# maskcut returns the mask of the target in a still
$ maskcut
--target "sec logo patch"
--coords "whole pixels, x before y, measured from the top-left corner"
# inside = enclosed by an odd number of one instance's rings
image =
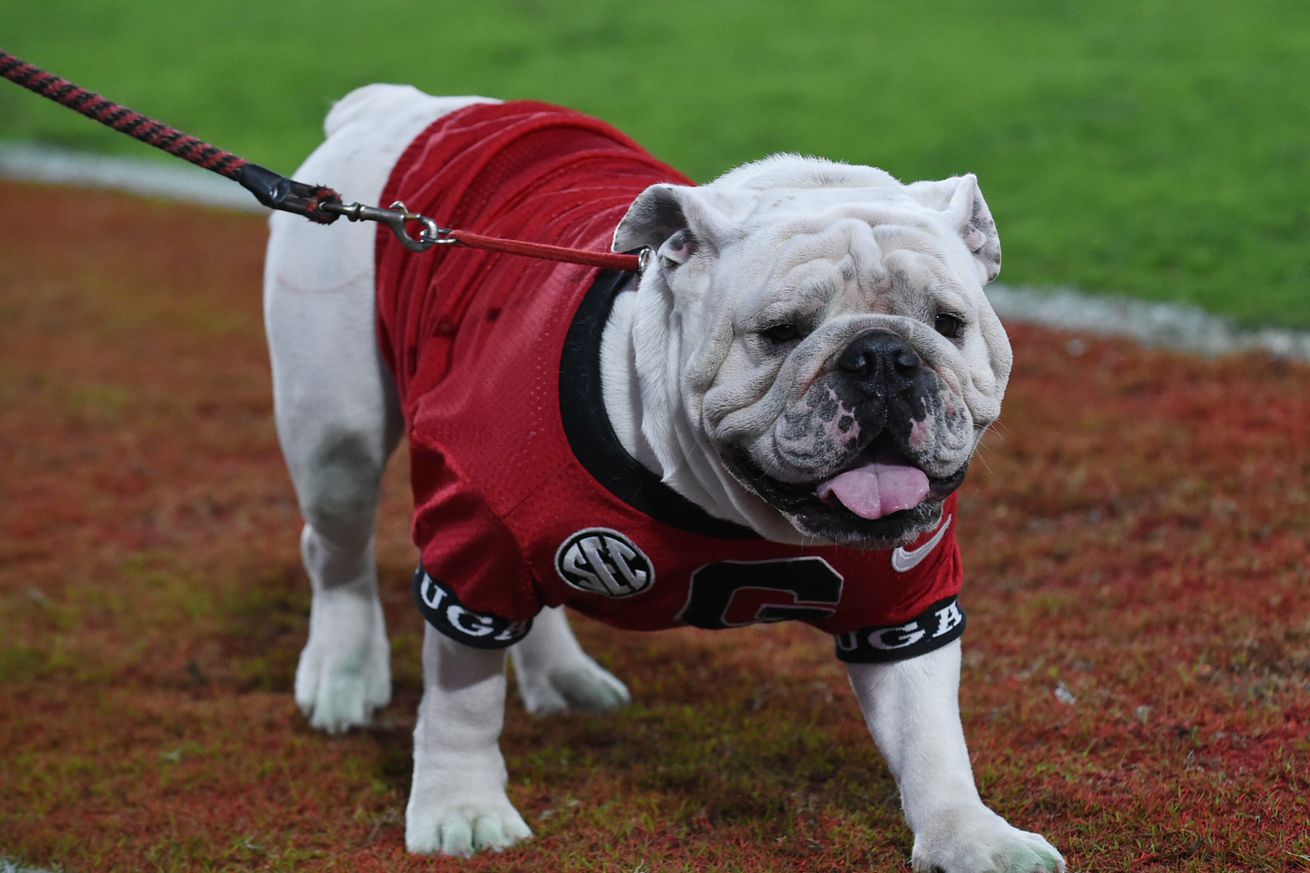
[[[607,528],[587,528],[573,534],[565,540],[556,552],[555,565],[559,576],[566,584],[580,591],[616,598],[630,597],[649,589],[655,582],[655,570],[649,558],[630,538],[615,530]]]

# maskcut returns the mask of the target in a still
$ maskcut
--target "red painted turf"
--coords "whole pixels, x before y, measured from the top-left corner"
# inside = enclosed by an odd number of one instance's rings
[[[405,857],[401,837],[421,625],[409,608],[403,459],[390,473],[378,549],[396,671],[396,700],[372,730],[333,740],[308,731],[288,693],[308,607],[295,544],[299,521],[275,443],[259,304],[262,221],[93,193],[0,184],[0,192],[0,561],[0,856],[76,870],[197,869],[483,870],[700,869],[755,870],[904,869],[909,847],[890,780],[866,736],[826,639],[800,626],[629,636],[579,622],[591,650],[633,685],[639,704],[615,717],[530,721],[512,701],[505,741],[515,801],[539,836],[525,848],[463,864]],[[964,713],[983,795],[1016,824],[1045,832],[1079,870],[1310,870],[1310,369],[1254,355],[1212,361],[1030,328],[1013,329],[1018,364],[1003,418],[964,490],[962,537],[969,571]]]

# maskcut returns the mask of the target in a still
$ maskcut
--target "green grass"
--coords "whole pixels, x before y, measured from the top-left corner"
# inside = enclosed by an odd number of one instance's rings
[[[1148,0],[1097,4],[1035,0],[986,5],[950,0],[905,5],[828,0],[807,4],[673,0],[656,6],[528,0],[451,4],[364,4],[339,0],[187,6],[69,0],[56,15],[43,3],[0,5],[0,47],[275,169],[290,170],[314,144],[328,103],[351,87],[375,80],[407,81],[434,92],[542,98],[599,113],[699,179],[772,151],[789,150],[878,165],[907,180],[977,171],[1003,233],[1006,281],[1194,303],[1241,320],[1310,328],[1310,260],[1304,256],[1310,208],[1306,121],[1310,108],[1310,6],[1299,0]],[[15,88],[0,88],[0,138],[139,155],[147,149]]]

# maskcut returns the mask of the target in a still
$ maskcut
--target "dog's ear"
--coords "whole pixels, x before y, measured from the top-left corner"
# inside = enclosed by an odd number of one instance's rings
[[[676,266],[686,262],[693,254],[703,253],[715,256],[731,234],[730,221],[711,203],[708,189],[662,183],[651,186],[636,198],[615,231],[611,250],[618,252],[629,252],[644,248],[657,252],[661,262]]]
[[[945,213],[948,220],[958,231],[965,245],[973,255],[979,266],[984,284],[991,282],[999,274],[1001,263],[1001,247],[995,223],[974,175],[968,174],[934,182],[916,182],[906,186],[906,191],[926,207]]]

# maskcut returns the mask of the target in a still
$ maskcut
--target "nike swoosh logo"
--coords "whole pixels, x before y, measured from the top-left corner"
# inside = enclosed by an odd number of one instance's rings
[[[930,540],[912,551],[899,547],[894,550],[891,557],[891,563],[894,570],[899,573],[906,573],[915,568],[927,558],[936,548],[940,544],[952,523],[953,516],[947,518]]]

